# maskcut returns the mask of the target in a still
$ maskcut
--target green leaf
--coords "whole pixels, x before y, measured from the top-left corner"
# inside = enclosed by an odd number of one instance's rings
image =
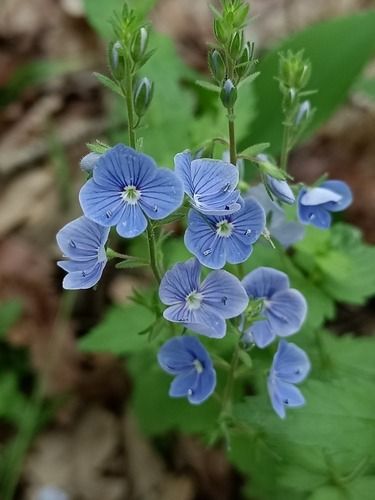
[[[156,363],[156,353],[145,353],[141,356],[131,358],[128,363],[129,368],[133,377],[134,384],[132,398],[132,405],[143,432],[150,436],[160,435],[170,430],[180,430],[187,433],[200,433],[212,430],[215,425],[219,408],[215,400],[211,398],[200,406],[190,405],[185,398],[171,398],[168,393],[172,377],[164,373]]]
[[[19,388],[16,374],[8,372],[9,373],[2,373],[0,380],[0,418],[18,424],[21,422],[24,416],[24,412],[27,405],[27,401],[21,392]]]
[[[210,82],[199,80],[195,81],[196,84],[204,89],[208,90],[212,92],[219,93],[220,93],[221,88],[214,84],[213,84]]]
[[[327,21],[311,26],[304,30],[291,36],[269,53],[259,64],[260,77],[256,80],[253,86],[256,92],[257,108],[258,113],[256,122],[243,133],[241,143],[243,149],[250,143],[267,141],[271,143],[272,153],[276,154],[280,152],[282,137],[282,127],[281,98],[277,82],[274,78],[278,71],[278,61],[280,51],[304,49],[304,55],[312,61],[312,76],[308,87],[319,91],[311,97],[312,106],[317,109],[308,128],[307,136],[328,119],[332,114],[345,100],[351,87],[367,62],[373,57],[375,49],[375,11],[371,10],[357,14]]]
[[[155,316],[147,309],[137,304],[132,304],[121,307],[117,306],[110,308],[102,322],[82,338],[79,343],[79,348],[85,352],[102,352],[121,355],[142,351],[148,347],[145,337],[139,334],[148,328],[151,328],[155,320]]]
[[[126,269],[133,268],[146,267],[150,265],[149,262],[143,259],[135,257],[134,257],[121,261],[114,266],[118,269]]]
[[[100,73],[94,72],[94,76],[98,79],[98,81],[115,93],[116,93],[122,97],[123,97],[123,93],[119,85],[114,81],[108,77]]]
[[[247,148],[239,154],[244,155],[251,157],[254,157],[266,150],[266,149],[270,147],[270,143],[258,143],[260,144],[255,144]]]
[[[0,303],[0,338],[4,337],[9,330],[20,317],[22,312],[22,305],[21,301],[15,300]]]

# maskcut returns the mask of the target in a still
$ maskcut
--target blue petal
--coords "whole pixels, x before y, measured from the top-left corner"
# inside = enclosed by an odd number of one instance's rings
[[[307,304],[305,299],[301,293],[294,289],[289,289],[276,292],[266,306],[264,312],[270,324],[271,329],[280,336],[289,336],[299,331],[306,317],[307,309]]]
[[[225,265],[226,259],[226,255],[224,238],[220,237],[216,234],[216,224],[217,218],[206,216],[197,212],[194,210],[190,210],[188,217],[188,226],[184,238],[185,245],[191,253],[193,253],[202,264],[213,269],[220,269]]]
[[[260,320],[255,322],[254,322],[245,334],[248,338],[250,337],[259,348],[263,348],[271,344],[276,337],[276,332],[272,329],[270,324],[268,320]]]
[[[174,159],[175,167],[175,172],[183,184],[185,192],[191,197],[193,197],[193,187],[191,175],[191,168],[192,156],[190,152],[187,150],[183,152],[176,155]]]
[[[249,197],[244,200],[242,208],[231,216],[234,228],[234,234],[241,239],[243,243],[249,243],[253,244],[257,241],[264,229],[266,221],[265,212],[259,203],[253,198]]]
[[[247,275],[242,281],[242,283],[249,297],[254,299],[263,298],[271,298],[274,293],[278,291],[284,290],[289,288],[289,277],[284,273],[275,269],[267,267],[259,267]]]
[[[168,373],[174,375],[191,370],[194,365],[193,364],[196,357],[194,351],[187,349],[182,337],[176,337],[167,341],[160,349],[157,356],[160,366]]]
[[[188,399],[190,403],[195,404],[200,404],[207,400],[211,396],[215,389],[216,385],[216,372],[212,369],[208,369],[201,373],[197,380],[195,385],[192,389],[192,394],[188,394]]]
[[[102,275],[106,262],[98,262],[93,268],[85,270],[80,271],[70,272],[66,275],[63,281],[63,288],[68,290],[83,289],[87,289],[91,288],[98,283]]]
[[[191,175],[194,193],[201,196],[218,195],[226,196],[228,192],[233,191],[237,186],[239,179],[239,174],[238,169],[231,164],[221,160],[207,159],[198,159],[191,162]]]
[[[161,281],[159,289],[159,295],[160,299],[164,304],[169,305],[180,303],[185,303],[186,296],[193,291],[198,289],[199,286],[200,266],[199,262],[193,258],[183,263],[179,263],[174,266],[170,270],[166,272]]]
[[[302,240],[304,236],[305,231],[304,227],[301,223],[293,221],[287,221],[284,216],[283,221],[277,221],[271,220],[271,224],[269,227],[269,229],[271,236],[278,240],[279,243],[285,248],[289,247],[298,241]]]
[[[118,187],[117,189],[104,187],[96,183],[94,179],[90,179],[82,187],[79,194],[79,200],[83,211],[87,217],[104,226],[112,226],[118,224],[123,214],[125,206],[125,202],[122,198],[122,190]]]
[[[285,407],[281,398],[276,388],[274,383],[274,379],[270,376],[267,381],[267,385],[268,391],[271,401],[272,406],[277,415],[281,418],[284,419],[286,415],[285,408]]]
[[[108,152],[104,153],[95,166],[93,173],[93,178],[96,184],[100,185],[108,191],[117,191],[122,192],[126,186],[132,186],[139,187],[151,177],[155,176],[156,168],[156,164],[152,158],[123,145],[119,144],[109,150]]]
[[[353,197],[351,190],[345,182],[341,181],[334,180],[330,180],[323,183],[322,187],[329,189],[334,192],[340,195],[341,199],[336,202],[330,202],[324,207],[333,212],[340,211],[345,209],[352,203]]]
[[[98,253],[108,239],[109,229],[101,226],[83,216],[67,224],[58,232],[56,237],[58,245],[65,256],[75,260],[85,261],[98,258]]]
[[[121,236],[127,238],[132,238],[137,236],[143,233],[147,227],[147,220],[140,207],[138,203],[136,204],[132,204],[126,203],[125,207],[120,220],[116,227],[117,233]]]
[[[311,366],[307,355],[303,350],[293,343],[289,343],[284,340],[281,340],[274,358],[272,366],[272,371],[276,377],[290,383],[298,383],[304,380],[310,371]]]
[[[187,396],[190,390],[196,386],[199,378],[197,371],[193,368],[188,372],[179,374],[172,382],[170,386],[169,395],[172,397],[183,397]]]
[[[306,188],[304,194],[300,198],[300,203],[305,206],[316,206],[324,204],[328,202],[332,202],[336,203],[341,200],[341,195],[327,188],[321,187],[316,187],[306,190]]]
[[[226,239],[225,244],[226,250],[227,262],[232,264],[236,264],[244,262],[249,258],[252,253],[253,249],[252,245],[249,243],[245,243],[237,236],[234,233],[231,237]]]
[[[330,227],[331,223],[331,215],[325,207],[325,205],[321,206],[305,206],[298,202],[298,216],[301,222],[305,224],[310,224],[315,226],[321,229],[326,229]]]
[[[180,304],[176,304],[169,307],[164,311],[163,316],[170,321],[179,323],[193,331],[202,335],[212,338],[221,338],[225,336],[226,332],[226,323],[223,317],[212,307],[203,304],[200,309],[190,310],[184,305]]]
[[[240,195],[240,190],[236,190],[230,192],[226,194],[220,193],[216,193],[208,195],[201,195],[195,198],[194,204],[197,209],[204,214],[209,215],[224,215],[231,214],[238,211],[241,207],[241,203],[239,203]]]
[[[181,182],[174,172],[163,168],[156,169],[156,176],[145,179],[140,187],[141,195],[139,203],[143,210],[149,218],[157,220],[165,218],[181,206],[183,199],[183,187]]]
[[[98,262],[98,258],[93,258],[95,259],[84,260],[86,261],[78,260],[68,260],[58,261],[57,264],[58,266],[67,272],[84,271],[93,268]]]
[[[224,318],[228,319],[240,315],[246,308],[248,304],[248,298],[246,292],[238,278],[226,271],[221,270],[217,271],[211,272],[202,284],[199,291],[202,293],[204,306],[209,306]]]
[[[300,390],[292,384],[283,381],[277,378],[273,382],[273,389],[275,394],[277,394],[278,399],[281,400],[285,407],[300,407],[305,404],[305,400]]]
[[[288,184],[285,180],[279,180],[272,177],[268,175],[266,179],[267,184],[272,193],[280,200],[288,204],[292,204],[296,201],[293,192]]]

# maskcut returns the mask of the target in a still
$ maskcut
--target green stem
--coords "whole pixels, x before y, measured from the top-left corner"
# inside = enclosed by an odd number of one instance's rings
[[[149,220],[148,222],[147,231],[150,260],[150,264],[156,281],[159,285],[161,281],[161,278],[157,263],[155,239],[154,232],[151,221]]]
[[[237,159],[236,144],[235,137],[234,116],[234,112],[233,108],[232,108],[228,110],[228,126],[229,140],[230,158],[230,162],[234,165],[238,164],[237,163]]]
[[[290,128],[289,124],[284,124],[283,134],[282,145],[280,161],[280,168],[284,171],[286,172],[287,170],[289,151],[290,129]]]
[[[128,132],[129,144],[132,148],[136,148],[136,142],[134,118],[133,94],[132,75],[130,70],[127,70],[126,73],[124,94],[125,94],[127,110],[128,120]]]
[[[231,403],[232,397],[233,387],[235,376],[235,372],[236,372],[239,360],[239,355],[240,349],[239,342],[237,342],[235,349],[233,353],[232,358],[230,365],[229,372],[226,384],[223,395],[222,404],[222,415],[230,415],[231,411]]]

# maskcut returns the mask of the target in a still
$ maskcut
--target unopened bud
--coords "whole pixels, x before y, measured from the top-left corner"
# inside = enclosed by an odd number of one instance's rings
[[[134,93],[134,108],[136,113],[138,117],[142,117],[147,110],[151,102],[153,95],[153,85],[147,77],[143,77],[138,83],[135,88]]]
[[[131,54],[134,61],[139,61],[144,55],[146,51],[149,37],[149,34],[147,28],[143,26],[136,33],[133,39],[131,49]]]
[[[110,46],[109,55],[109,64],[113,75],[116,79],[120,80],[124,77],[125,71],[125,63],[123,53],[123,49],[121,43],[117,41]]]
[[[232,36],[229,46],[229,53],[233,60],[237,60],[240,56],[243,50],[244,46],[244,36],[242,31],[236,31]]]
[[[236,101],[237,97],[237,90],[233,83],[229,78],[225,82],[220,95],[221,100],[223,104],[227,109],[232,108]]]
[[[306,100],[301,103],[301,104],[297,112],[295,119],[295,125],[298,126],[305,122],[309,119],[311,111],[311,106],[310,101]]]
[[[84,172],[90,173],[92,172],[94,167],[100,158],[101,154],[93,152],[90,152],[83,157],[80,162],[80,166],[81,170],[86,171]]]
[[[218,42],[224,44],[227,42],[227,38],[228,38],[226,31],[220,19],[215,19],[213,25],[214,34]]]
[[[224,60],[221,54],[218,50],[215,49],[209,53],[208,58],[209,67],[214,78],[217,82],[221,83],[224,79],[226,75],[226,68]]]

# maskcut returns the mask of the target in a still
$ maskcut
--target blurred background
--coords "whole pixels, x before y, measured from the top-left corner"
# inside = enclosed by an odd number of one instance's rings
[[[92,354],[80,351],[77,340],[101,319],[110,304],[123,304],[134,287],[142,286],[150,277],[144,273],[115,274],[109,268],[98,290],[63,295],[61,287],[62,274],[54,263],[60,256],[54,239],[58,229],[80,214],[77,193],[85,178],[79,167],[79,159],[87,153],[86,143],[98,138],[111,143],[127,139],[125,117],[113,96],[93,77],[93,70],[106,74],[106,38],[110,32],[111,11],[122,2],[99,0],[2,0],[0,15],[0,450],[5,481],[18,483],[17,498],[28,500],[111,500],[132,499],[157,500],[236,499],[242,482],[219,450],[207,451],[197,439],[176,435],[167,458],[154,450],[156,445],[143,437],[126,404],[132,385],[118,358],[107,354]],[[347,182],[354,192],[354,201],[344,218],[362,229],[366,241],[375,245],[375,66],[370,42],[361,40],[361,22],[354,29],[338,40],[332,30],[334,53],[317,38],[315,58],[326,63],[313,67],[313,88],[325,84],[324,89],[318,88],[327,104],[309,137],[291,154],[290,171],[298,181],[313,182],[324,173]],[[196,91],[193,82],[206,74],[207,43],[211,38],[211,15],[206,0],[137,0],[133,6],[149,12],[155,33],[150,46],[161,46],[149,68],[156,85],[155,112],[149,117],[153,128],[145,131],[145,150],[166,166],[172,166],[174,153],[210,137],[210,122],[202,118],[212,98]],[[252,21],[247,34],[255,43],[260,60],[279,42],[319,22],[356,14],[375,7],[374,0],[251,0]],[[337,331],[375,332],[374,301],[363,307],[342,306],[334,326]],[[267,130],[258,137],[256,96],[250,94],[240,115],[252,117],[254,138],[267,141]],[[191,117],[199,117],[200,127],[177,131],[167,128],[177,121],[186,121],[186,107]],[[45,408],[30,403],[41,394],[51,401]],[[24,436],[9,453],[8,446],[16,437],[20,426]],[[263,119],[280,122],[282,117],[275,111]],[[344,71],[331,72],[329,58]],[[375,22],[372,43],[375,47]]]

